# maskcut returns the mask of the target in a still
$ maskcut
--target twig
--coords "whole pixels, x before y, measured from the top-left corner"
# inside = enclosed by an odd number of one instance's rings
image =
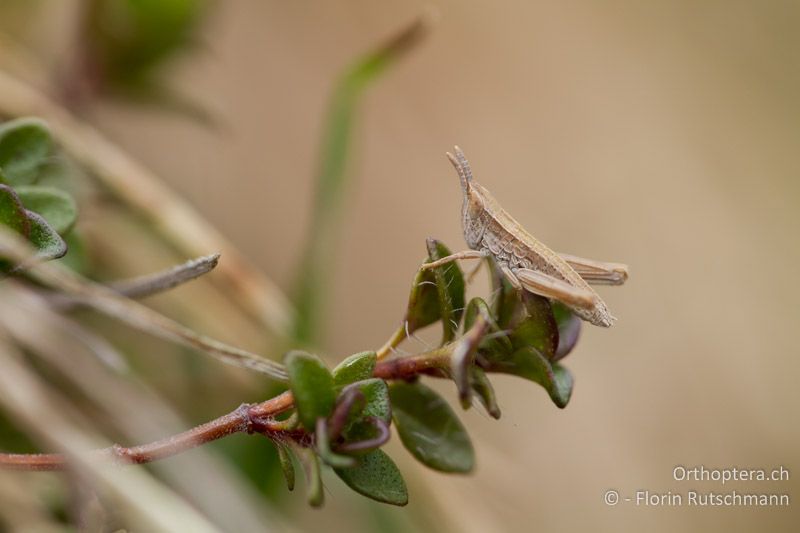
[[[135,299],[139,299],[169,290],[180,285],[193,280],[211,271],[218,265],[220,254],[210,255],[190,260],[183,264],[175,266],[163,271],[127,280],[120,281],[109,284],[110,288],[124,296]]]
[[[117,445],[95,451],[94,455],[98,460],[118,464],[139,464],[152,462],[172,456],[213,441],[237,433],[258,433],[277,439],[290,437],[296,441],[311,442],[310,437],[301,430],[287,430],[283,424],[274,419],[275,416],[292,408],[294,399],[289,390],[266,401],[255,404],[244,404],[232,412],[182,433],[150,443],[133,447],[124,447]],[[381,361],[376,366],[373,375],[385,379],[410,379],[421,374],[437,374],[448,367],[453,344],[432,351],[402,358]],[[67,459],[61,454],[18,454],[0,453],[0,468],[31,471],[62,470],[68,467]],[[387,438],[384,431],[379,437]]]
[[[3,256],[17,264],[16,270],[23,271],[29,276],[42,284],[66,294],[75,301],[120,320],[131,326],[156,336],[177,342],[202,351],[228,364],[250,369],[266,374],[279,381],[287,381],[288,377],[282,365],[257,354],[224,343],[200,334],[181,324],[115,292],[110,289],[92,282],[57,264],[37,262],[29,246],[14,234],[0,225],[0,250]]]

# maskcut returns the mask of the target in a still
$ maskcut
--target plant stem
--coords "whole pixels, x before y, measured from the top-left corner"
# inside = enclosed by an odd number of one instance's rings
[[[291,391],[286,391],[266,401],[255,404],[243,404],[232,412],[186,431],[154,442],[132,447],[116,445],[94,451],[90,454],[98,460],[120,465],[148,463],[166,458],[236,433],[259,433],[273,439],[289,439],[302,442],[309,436],[301,429],[289,430],[281,421],[275,420],[275,416],[292,408],[294,400]],[[448,368],[453,345],[447,345],[431,351],[410,356],[385,360],[378,363],[372,375],[384,379],[410,379],[422,374],[439,375]],[[69,460],[64,454],[22,454],[0,453],[0,468],[31,471],[63,470],[69,467]]]

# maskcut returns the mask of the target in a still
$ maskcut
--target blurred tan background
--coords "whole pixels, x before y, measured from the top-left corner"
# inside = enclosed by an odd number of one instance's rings
[[[390,510],[396,526],[441,531],[791,531],[798,523],[800,351],[797,346],[800,203],[800,6],[791,2],[488,2],[436,1],[440,19],[429,39],[369,89],[358,124],[340,255],[329,266],[334,280],[331,311],[326,317],[326,355],[332,362],[351,352],[379,346],[400,320],[411,278],[424,253],[424,238],[435,235],[454,248],[462,246],[458,182],[443,153],[457,143],[466,151],[477,177],[529,231],[557,250],[631,265],[631,279],[625,287],[599,290],[620,321],[610,331],[585,326],[581,343],[566,362],[577,380],[571,404],[561,412],[538,386],[509,377],[494,379],[504,417],[495,422],[475,408],[462,416],[475,441],[479,467],[473,476],[453,477],[426,471],[392,443],[410,482],[411,502],[407,510]],[[216,132],[176,116],[106,101],[92,105],[90,119],[193,203],[272,278],[288,291],[309,218],[322,117],[335,76],[354,58],[419,14],[424,4],[413,2],[291,2],[239,0],[218,3],[204,27],[202,49],[176,62],[169,81],[208,107],[223,123]],[[789,508],[646,508],[627,503],[606,507],[602,494],[611,487],[630,497],[639,489],[684,493],[688,490],[790,493]],[[68,52],[69,18],[75,2],[50,2],[23,24],[6,21],[35,51],[61,51],[46,58],[54,69]],[[349,511],[373,505],[351,498],[332,477],[325,510],[294,510],[297,527],[348,530],[365,527]],[[675,466],[789,468],[791,481],[727,484],[673,481]],[[452,387],[441,387],[454,400]]]

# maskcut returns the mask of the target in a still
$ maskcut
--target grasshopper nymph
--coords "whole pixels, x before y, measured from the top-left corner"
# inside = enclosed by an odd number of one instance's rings
[[[601,262],[555,252],[529,234],[519,223],[506,212],[485,188],[473,180],[469,164],[460,148],[455,146],[455,155],[446,153],[459,175],[463,194],[462,221],[465,240],[470,249],[424,265],[423,268],[432,268],[457,259],[488,258],[494,261],[511,284],[518,290],[525,290],[542,296],[560,301],[574,311],[577,316],[597,326],[610,327],[615,321],[604,302],[588,283],[615,285],[623,284],[628,276],[628,268],[625,264]]]

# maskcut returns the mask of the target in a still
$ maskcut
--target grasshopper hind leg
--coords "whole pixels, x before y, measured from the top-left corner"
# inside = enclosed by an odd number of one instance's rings
[[[603,327],[609,327],[614,324],[615,319],[609,312],[605,304],[593,291],[574,286],[562,280],[532,269],[519,268],[511,269],[506,266],[501,266],[502,270],[512,284],[518,283],[521,288],[538,295],[559,301],[571,308],[579,317],[595,325]]]

